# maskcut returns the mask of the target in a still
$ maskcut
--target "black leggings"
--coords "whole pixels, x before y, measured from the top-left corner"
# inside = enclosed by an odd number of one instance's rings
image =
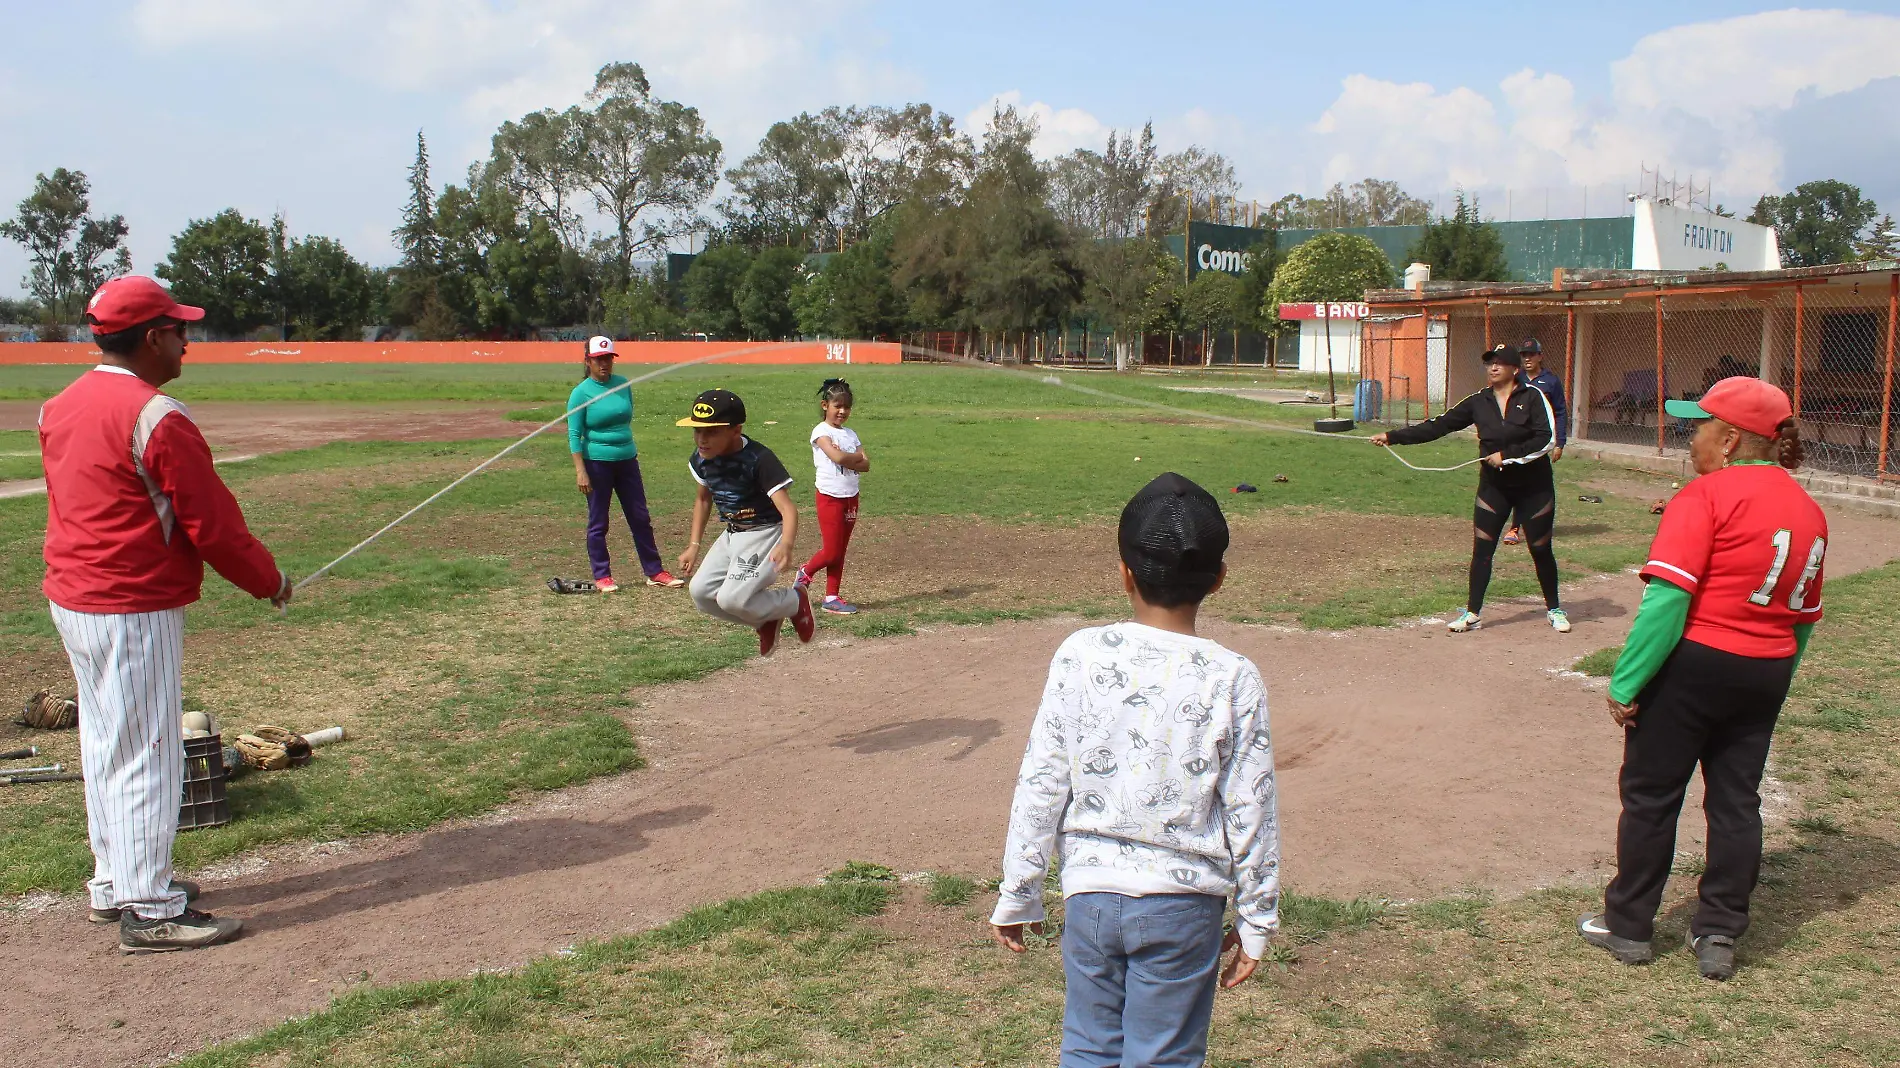
[[[1546,461],[1539,479],[1535,469],[1508,478],[1497,476],[1487,469],[1480,479],[1474,509],[1474,542],[1470,566],[1467,609],[1474,614],[1481,613],[1486,590],[1490,581],[1497,541],[1514,510],[1524,533],[1547,608],[1559,608],[1557,567],[1551,543],[1555,514],[1555,487]]]

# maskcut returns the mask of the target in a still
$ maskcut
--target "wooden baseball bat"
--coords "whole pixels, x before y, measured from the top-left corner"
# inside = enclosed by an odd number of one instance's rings
[[[27,784],[83,781],[83,775],[69,772],[44,773],[13,775],[0,774],[0,786],[10,786]]]

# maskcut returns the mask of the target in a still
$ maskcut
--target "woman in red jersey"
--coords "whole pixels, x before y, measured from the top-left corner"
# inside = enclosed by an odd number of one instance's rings
[[[1788,396],[1777,387],[1750,377],[1730,377],[1714,385],[1699,402],[1667,400],[1668,415],[1701,420],[1689,447],[1697,475],[1669,504],[1641,573],[1648,585],[1610,684],[1610,716],[1626,732],[1617,841],[1618,873],[1606,889],[1604,912],[1581,920],[1579,934],[1629,964],[1650,961],[1654,918],[1674,859],[1676,826],[1686,787],[1699,763],[1703,771],[1708,827],[1706,869],[1700,880],[1700,904],[1689,931],[1703,976],[1723,980],[1733,975],[1735,942],[1747,928],[1749,900],[1758,878],[1763,846],[1759,791],[1775,723],[1814,624],[1819,620],[1828,529],[1823,511],[1787,472],[1801,462],[1802,449]]]

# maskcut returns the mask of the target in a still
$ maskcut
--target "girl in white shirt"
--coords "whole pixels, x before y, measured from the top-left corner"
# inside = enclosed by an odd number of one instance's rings
[[[818,391],[822,420],[811,432],[816,492],[816,512],[822,539],[821,549],[798,571],[795,582],[801,588],[808,586],[821,569],[827,572],[827,591],[820,607],[825,612],[843,615],[854,614],[859,610],[840,596],[846,548],[859,514],[859,476],[871,469],[858,434],[845,427],[855,400],[850,386],[844,379],[826,379]]]

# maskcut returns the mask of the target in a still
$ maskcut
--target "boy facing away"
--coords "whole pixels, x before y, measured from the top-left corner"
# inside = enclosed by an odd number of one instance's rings
[[[1012,807],[999,899],[992,921],[997,941],[1013,952],[1024,952],[1023,927],[1041,930],[1044,884],[1050,860],[1060,851],[1065,917],[1061,940],[1067,988],[1061,1067],[1203,1064],[1221,954],[1239,948],[1218,982],[1229,989],[1250,977],[1278,923],[1278,834],[1274,775],[1264,683],[1252,662],[1194,633],[1198,607],[1224,580],[1228,527],[1215,499],[1192,481],[1168,472],[1148,484],[1126,505],[1119,524],[1120,571],[1134,620],[1076,631],[1056,652],[1024,757]],[[1223,914],[1231,894],[1237,921],[1223,939]]]
[[[676,425],[694,428],[695,452],[689,459],[689,470],[698,486],[687,547],[679,559],[682,573],[690,575],[689,592],[700,612],[757,630],[761,655],[772,655],[784,620],[789,618],[801,643],[812,640],[815,622],[804,588],[773,589],[777,575],[790,569],[798,516],[787,491],[793,480],[773,451],[743,435],[746,413],[743,401],[730,391],[714,389],[699,394],[688,416]],[[700,544],[714,508],[726,529],[702,557]]]

